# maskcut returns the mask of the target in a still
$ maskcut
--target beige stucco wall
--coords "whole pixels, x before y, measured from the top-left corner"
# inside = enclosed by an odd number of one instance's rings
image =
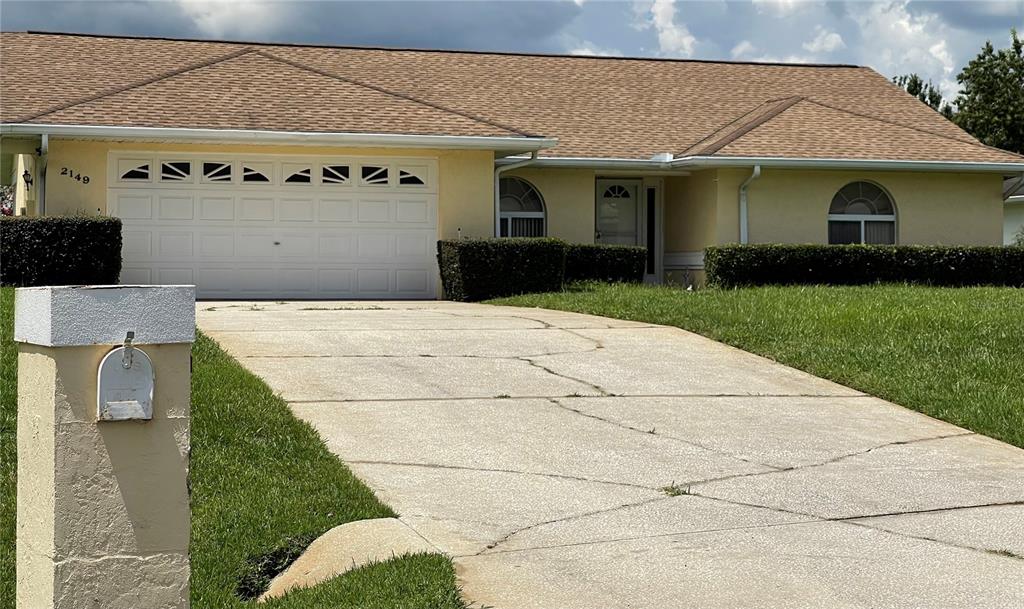
[[[750,186],[748,202],[750,242],[826,243],[828,207],[834,194],[847,183],[862,180],[874,182],[889,192],[897,207],[897,240],[898,244],[997,245],[1002,243],[1002,178],[997,174],[824,171],[766,169],[758,180]],[[743,172],[733,177],[720,172],[720,209],[738,206],[738,188],[744,177]]]
[[[95,604],[109,609],[160,608],[184,608],[188,606],[188,554],[190,515],[186,481],[188,473],[190,391],[190,344],[146,345],[141,348],[150,356],[155,373],[152,421],[96,422],[97,367],[110,346],[56,347],[19,344],[18,429],[19,464],[17,517],[18,607],[78,608]]]
[[[577,169],[542,169],[526,167],[507,172],[503,175],[523,178],[535,186],[544,198],[547,216],[547,235],[577,243],[593,243],[595,230],[595,174],[593,170]]]
[[[489,151],[415,149],[229,145],[106,142],[50,139],[47,174],[46,213],[52,215],[79,213],[106,213],[107,197],[107,158],[110,151],[129,150],[164,152],[179,152],[321,156],[365,156],[430,157],[438,159],[439,238],[455,238],[460,227],[464,237],[490,237],[493,229],[493,153]],[[89,184],[60,175],[64,167],[89,178]]]
[[[698,251],[715,242],[717,238],[717,183],[715,170],[704,170],[685,176],[668,177],[665,181],[664,208],[664,222],[665,248],[667,252],[681,252]]]
[[[18,154],[15,158],[12,180],[15,192],[15,215],[36,215],[36,199],[38,187],[36,155]],[[31,188],[26,188],[23,175],[26,171],[33,177],[33,184]]]

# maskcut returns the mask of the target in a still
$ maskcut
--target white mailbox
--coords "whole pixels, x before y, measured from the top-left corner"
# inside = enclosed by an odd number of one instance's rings
[[[129,332],[123,347],[116,347],[104,356],[99,365],[97,387],[97,421],[146,420],[152,419],[152,405],[155,376],[151,360],[145,352],[132,345],[133,332]]]

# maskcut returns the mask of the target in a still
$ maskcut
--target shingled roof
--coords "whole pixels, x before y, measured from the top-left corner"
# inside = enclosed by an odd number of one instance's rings
[[[800,65],[309,46],[33,33],[0,34],[0,123],[19,123],[295,131],[559,138],[557,147],[542,152],[547,157],[646,159],[666,151],[682,156],[878,159],[1021,163],[1024,157],[984,145],[870,68],[841,65]]]

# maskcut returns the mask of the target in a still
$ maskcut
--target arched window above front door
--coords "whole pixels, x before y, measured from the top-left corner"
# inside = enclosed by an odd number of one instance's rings
[[[829,208],[828,221],[828,244],[896,244],[896,214],[894,202],[887,192],[873,182],[858,181],[847,184],[834,195]]]
[[[522,178],[514,177],[504,177],[499,180],[500,210],[500,237],[541,237],[546,235],[546,221],[544,200],[539,191],[531,184]]]

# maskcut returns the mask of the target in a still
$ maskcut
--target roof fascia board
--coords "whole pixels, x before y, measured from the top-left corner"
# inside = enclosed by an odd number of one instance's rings
[[[645,159],[574,157],[541,157],[530,167],[546,167],[643,170],[667,172],[697,168],[751,167],[756,164],[765,167],[817,169],[850,169],[892,171],[977,172],[1019,173],[1024,170],[1024,163],[1009,163],[864,159],[817,158],[694,156],[676,158],[667,162]],[[510,157],[496,161],[498,164],[515,162],[526,157]]]
[[[880,159],[808,158],[691,156],[674,159],[669,164],[673,167],[685,168],[690,167],[748,167],[759,164],[763,167],[815,169],[847,169],[893,171],[975,172],[1019,173],[1024,169],[1024,161],[1016,163],[953,161],[898,160]]]
[[[0,135],[44,135],[78,138],[145,140],[160,140],[193,141],[199,143],[266,143],[308,145],[339,145],[363,147],[375,146],[390,147],[467,149],[484,149],[513,153],[530,152],[553,147],[559,142],[556,138],[526,137],[423,135],[378,133],[359,133],[285,132],[277,131],[105,126],[35,124],[0,124]]]

